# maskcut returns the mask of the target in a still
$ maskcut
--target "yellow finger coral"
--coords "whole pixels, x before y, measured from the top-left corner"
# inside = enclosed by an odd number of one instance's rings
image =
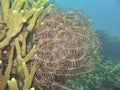
[[[10,40],[22,31],[23,25],[28,24],[27,27],[27,28],[29,31],[32,30],[32,29],[36,22],[39,15],[44,11],[44,7],[48,2],[50,0],[1,0],[1,5],[2,13],[0,17],[2,17],[2,21],[0,22],[3,22],[7,24],[8,30],[5,35],[5,38],[1,41],[0,42],[0,48],[2,48],[9,44]]]

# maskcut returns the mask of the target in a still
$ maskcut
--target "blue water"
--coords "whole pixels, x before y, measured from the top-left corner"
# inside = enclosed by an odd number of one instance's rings
[[[120,0],[50,0],[53,1],[56,5],[57,7],[61,7],[62,9],[69,10],[81,10],[83,11],[85,15],[89,16],[92,20],[93,21],[92,26],[93,28],[97,30],[98,29],[103,29],[108,31],[111,32],[116,35],[120,35]]]

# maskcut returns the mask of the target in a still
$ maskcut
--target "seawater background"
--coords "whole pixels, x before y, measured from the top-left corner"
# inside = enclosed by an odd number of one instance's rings
[[[51,2],[56,4],[56,7],[60,7],[64,10],[82,10],[86,16],[89,16],[93,22],[92,25],[93,28],[97,30],[97,29],[101,29],[106,30],[110,32],[114,35],[120,35],[120,0],[50,0]]]

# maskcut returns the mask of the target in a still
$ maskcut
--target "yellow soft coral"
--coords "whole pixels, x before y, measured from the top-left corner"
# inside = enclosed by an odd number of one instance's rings
[[[5,38],[1,41],[0,42],[0,48],[2,48],[8,45],[12,38],[14,37],[21,32],[24,24],[27,24],[27,30],[30,31],[31,31],[36,22],[37,19],[40,14],[44,11],[44,7],[48,2],[50,0],[1,0],[2,16],[3,14],[2,18],[3,18],[2,22],[6,23],[9,29],[8,30],[5,35]]]
[[[45,9],[47,2],[48,4],[49,0],[0,0],[0,90],[5,90],[8,81],[8,84],[10,90],[16,89],[14,90],[17,90],[23,88],[23,90],[29,90],[29,88],[31,87],[33,77],[36,71],[36,61],[32,67],[30,73],[29,72],[27,69],[26,62],[28,62],[32,57],[35,54],[36,50],[35,46],[34,45],[32,49],[31,47],[28,53],[27,50],[27,45],[26,41],[29,33],[30,32],[32,31],[34,26],[37,21],[37,19],[43,17],[44,13],[50,9],[53,5],[50,5],[46,8]],[[15,73],[19,78],[19,80],[14,78],[12,77],[13,71],[14,68],[16,70]],[[21,80],[22,75],[24,78],[25,76],[24,81],[21,86],[19,85],[20,83],[18,82],[23,80],[23,77]],[[8,63],[4,62],[4,58],[6,58],[7,61],[8,59]],[[4,52],[9,55],[4,56],[3,53]],[[22,36],[22,40],[20,40],[20,36]],[[30,90],[34,90],[34,88],[31,88]],[[9,49],[5,48],[8,47],[9,47]],[[16,51],[16,54],[13,52]],[[2,66],[6,65],[5,66],[5,67]],[[12,49],[11,47],[12,44]],[[15,81],[17,80],[17,82]],[[12,80],[9,80],[10,79]]]

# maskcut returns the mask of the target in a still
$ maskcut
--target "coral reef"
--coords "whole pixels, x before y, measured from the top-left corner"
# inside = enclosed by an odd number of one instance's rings
[[[87,73],[93,70],[98,58],[97,53],[97,49],[99,48],[99,44],[97,40],[96,34],[94,33],[90,27],[90,19],[86,17],[80,12],[76,11],[77,12],[65,12],[58,10],[52,9],[53,5],[52,4],[48,5],[49,0],[0,0],[0,90],[32,90],[36,89],[41,90],[47,90],[56,86],[60,87],[64,89],[68,89],[68,88],[60,84],[63,78],[73,77],[85,73]]]
[[[32,57],[36,51],[35,46],[33,46],[33,48],[27,52],[27,47],[26,40],[30,32],[32,32],[34,26],[37,21],[38,18],[41,14],[41,18],[45,12],[49,10],[53,5],[46,6],[46,4],[50,1],[48,0],[0,0],[0,90],[10,89],[11,90],[29,90],[31,86],[33,77],[36,71],[36,61],[33,65],[30,69],[31,69],[30,73],[27,68],[27,63]],[[33,88],[31,88],[31,90],[35,89]],[[7,85],[8,82],[8,87]]]
[[[35,0],[37,1],[31,0],[1,0],[2,15],[1,19],[2,17],[2,22],[6,24],[7,24],[7,26],[9,30],[7,30],[5,37],[0,43],[0,48],[2,48],[8,45],[11,39],[15,37],[18,33],[20,33],[21,30],[22,32],[22,28],[24,24],[29,24],[26,27],[27,30],[30,31],[31,31],[36,22],[36,21],[38,17],[42,12],[44,8],[44,7],[48,1],[49,0]]]
[[[72,79],[66,80],[66,86],[67,86],[74,89],[75,90],[119,90],[120,88],[120,61],[118,64],[114,65],[113,64],[111,61],[107,61],[103,63],[99,63],[99,64],[93,72],[87,74],[81,75],[79,77],[78,76],[76,81],[76,79]]]

